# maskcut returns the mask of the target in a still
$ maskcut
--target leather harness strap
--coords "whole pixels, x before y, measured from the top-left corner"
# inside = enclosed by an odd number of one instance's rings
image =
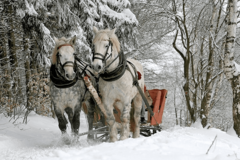
[[[106,71],[102,74],[100,74],[100,76],[103,80],[108,81],[114,81],[122,77],[125,72],[126,68],[126,60],[124,55],[123,52],[120,52],[118,56],[116,57],[119,57],[119,63],[118,67],[114,70],[110,72],[108,72],[105,70]]]
[[[72,46],[70,47],[75,48],[70,44],[62,44],[64,45],[60,45],[57,49],[58,51],[61,47],[66,46]]]

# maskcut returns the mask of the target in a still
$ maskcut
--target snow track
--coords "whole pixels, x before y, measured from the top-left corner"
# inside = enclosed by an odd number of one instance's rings
[[[2,115],[0,115],[0,159],[3,160],[97,160],[148,160],[150,159],[173,160],[240,160],[240,139],[235,136],[230,135],[217,129],[207,129],[188,127],[190,128],[183,128],[178,126],[158,133],[150,137],[141,137],[137,139],[130,138],[126,140],[113,143],[87,144],[86,137],[81,137],[78,143],[67,145],[61,142],[61,134],[58,128],[57,120],[33,114],[31,114],[27,125],[18,123],[14,125],[6,118]],[[87,131],[86,119],[84,115],[81,115],[81,132]],[[206,153],[217,134],[217,138],[207,156]],[[18,122],[23,121],[20,118]]]

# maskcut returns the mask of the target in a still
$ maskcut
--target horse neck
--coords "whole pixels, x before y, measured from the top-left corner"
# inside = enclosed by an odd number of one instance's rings
[[[107,71],[110,72],[114,70],[118,67],[119,63],[119,57],[108,67]],[[118,53],[119,54],[115,48],[114,46],[112,53],[113,55],[111,58],[106,64],[107,65],[111,63],[116,57],[117,55],[118,57]]]

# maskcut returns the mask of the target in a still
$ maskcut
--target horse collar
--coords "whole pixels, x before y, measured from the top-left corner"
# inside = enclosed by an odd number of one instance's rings
[[[77,73],[77,70],[76,57],[74,58],[74,62],[70,61],[67,61],[63,64],[61,64],[59,56],[59,53],[57,53],[57,61],[56,65],[52,65],[50,69],[50,78],[54,85],[59,88],[67,88],[72,86],[76,83],[78,79],[78,75],[76,74],[75,78],[72,80],[67,80],[62,72],[64,72],[64,66],[71,63],[73,66],[74,71]],[[68,44],[62,44],[64,45],[60,45],[57,49],[59,50],[61,47],[65,46],[69,46],[73,47],[72,45]]]
[[[126,60],[124,55],[122,51],[119,54],[119,63],[118,67],[114,70],[110,72],[106,72],[106,71],[102,74],[100,74],[100,76],[103,80],[108,81],[114,81],[122,77],[122,76],[125,72],[126,68]]]
[[[73,86],[78,80],[78,76],[76,75],[74,79],[70,81],[65,79],[64,76],[63,77],[61,73],[60,73],[55,65],[52,65],[50,69],[50,78],[53,84],[58,88],[68,88]]]

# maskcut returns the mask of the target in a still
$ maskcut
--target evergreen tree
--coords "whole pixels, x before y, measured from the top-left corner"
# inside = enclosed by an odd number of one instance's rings
[[[14,108],[21,105],[25,106],[30,110],[34,109],[38,111],[49,106],[49,99],[46,88],[49,81],[46,77],[51,63],[49,58],[52,53],[54,45],[53,36],[58,37],[66,37],[77,36],[77,45],[76,52],[81,59],[91,60],[91,50],[93,34],[92,29],[94,25],[102,29],[109,28],[117,28],[117,34],[124,50],[130,50],[137,46],[136,35],[136,26],[138,23],[133,13],[129,9],[131,3],[127,0],[67,0],[69,1],[61,0],[3,0],[0,2],[1,12],[0,33],[3,37],[0,41],[1,45],[0,52],[1,68],[0,72],[5,76],[3,81],[1,76],[1,88],[4,87],[5,91],[1,91],[0,98],[11,98],[11,96],[15,96]],[[19,68],[25,68],[21,71]],[[25,95],[22,97],[19,95]]]

